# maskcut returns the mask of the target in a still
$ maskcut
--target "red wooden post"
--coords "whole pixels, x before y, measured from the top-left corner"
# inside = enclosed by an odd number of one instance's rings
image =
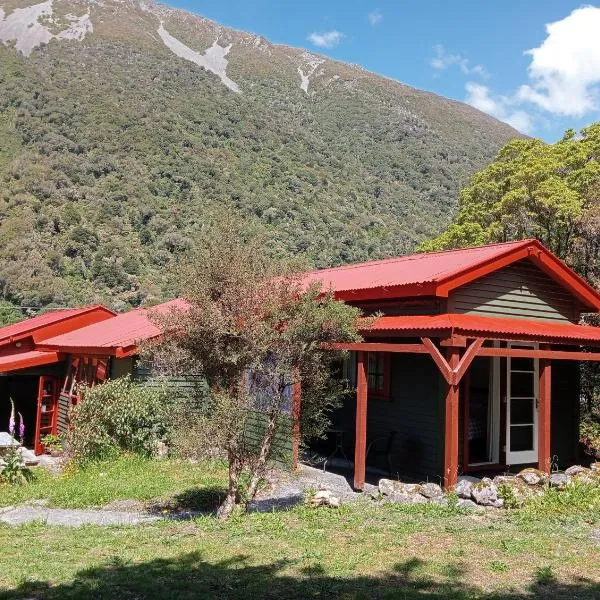
[[[300,415],[301,393],[301,383],[298,379],[293,385],[292,390],[292,420],[293,436],[292,459],[292,467],[295,471],[298,467],[299,457],[300,429]]]
[[[459,402],[459,384],[449,384],[446,395],[445,404],[445,435],[444,468],[444,489],[449,490],[456,485],[458,473],[458,450],[459,424],[458,420]],[[447,347],[448,362],[451,369],[457,369],[460,359],[460,349],[457,347]]]
[[[551,464],[551,365],[551,361],[547,359],[540,359],[539,364],[539,398],[538,417],[539,421],[538,426],[538,469],[550,474]]]
[[[358,352],[357,361],[357,390],[356,423],[355,458],[354,471],[354,488],[360,490],[364,489],[366,466],[366,445],[367,413],[367,376],[368,352]]]

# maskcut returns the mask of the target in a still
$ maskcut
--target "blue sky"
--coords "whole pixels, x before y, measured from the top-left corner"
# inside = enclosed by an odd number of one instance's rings
[[[336,59],[359,64],[370,70],[445,96],[466,101],[529,134],[551,141],[559,139],[567,127],[578,129],[600,119],[600,4],[583,4],[566,0],[504,0],[498,3],[487,0],[387,0],[166,0],[171,4],[197,13],[228,26],[262,35],[271,41],[310,49]]]

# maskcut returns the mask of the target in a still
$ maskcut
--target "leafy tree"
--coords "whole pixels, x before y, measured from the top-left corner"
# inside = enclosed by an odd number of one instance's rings
[[[4,300],[0,300],[0,326],[8,325],[14,323],[18,322],[23,320],[24,316],[23,311],[18,307]]]
[[[573,130],[568,130],[559,142],[550,145],[535,139],[511,141],[501,150],[493,163],[472,177],[470,185],[461,192],[458,213],[445,232],[420,246],[423,251],[440,250],[536,237],[596,287],[600,285],[600,122],[583,130],[578,137]],[[584,408],[588,413],[593,412],[600,388],[600,364],[592,363],[582,365],[582,393],[585,401]],[[598,325],[598,320],[590,315],[585,318],[591,324]]]
[[[536,237],[585,277],[595,283],[600,281],[600,122],[582,130],[580,137],[568,130],[561,141],[550,145],[535,139],[521,139],[510,142],[501,150],[493,163],[472,177],[470,184],[460,193],[459,212],[445,232],[420,246],[421,250],[429,251]]]
[[[252,498],[272,452],[272,443],[284,413],[290,412],[292,390],[299,385],[302,390],[300,430],[304,439],[321,434],[327,423],[327,413],[333,407],[343,391],[341,384],[332,378],[332,364],[340,354],[325,347],[328,342],[357,340],[356,324],[359,311],[321,292],[318,285],[303,289],[298,278],[290,274],[290,264],[269,261],[261,241],[247,237],[239,221],[223,217],[206,237],[191,263],[181,273],[189,309],[162,316],[157,321],[164,333],[160,345],[151,349],[154,361],[165,372],[199,372],[206,380],[211,391],[209,405],[202,417],[202,434],[198,442],[210,453],[215,447],[225,451],[229,464],[229,486],[227,495],[217,514],[225,519],[241,499],[240,480],[246,474],[249,482],[246,499]],[[251,412],[258,410],[264,414],[266,424],[260,443],[257,447],[246,434]]]

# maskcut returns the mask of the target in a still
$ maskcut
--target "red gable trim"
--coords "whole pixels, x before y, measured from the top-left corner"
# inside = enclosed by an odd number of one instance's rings
[[[115,315],[115,313],[100,305],[95,305],[86,307],[53,311],[49,312],[9,325],[0,328],[0,344],[8,344],[33,336],[35,340],[43,339],[81,327],[85,325],[107,319]]]
[[[582,278],[578,275],[563,262],[555,256],[537,240],[526,240],[526,246],[519,248],[511,248],[506,252],[475,267],[464,271],[460,274],[451,276],[436,287],[435,295],[442,297],[448,297],[449,292],[468,283],[523,259],[529,259],[544,272],[568,290],[586,306],[596,312],[600,312],[600,294]]]

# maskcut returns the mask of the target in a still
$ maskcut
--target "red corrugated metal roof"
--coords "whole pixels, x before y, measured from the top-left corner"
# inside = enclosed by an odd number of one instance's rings
[[[37,346],[40,348],[67,352],[90,351],[94,350],[98,353],[114,354],[116,350],[136,346],[139,342],[157,337],[160,333],[159,328],[151,321],[150,314],[152,312],[163,314],[171,310],[183,310],[187,305],[184,300],[176,299],[147,309],[138,309],[123,313],[100,323],[96,323],[46,340]]]
[[[91,306],[60,310],[50,311],[34,317],[9,325],[0,328],[0,344],[24,338],[42,329],[84,314],[96,311],[102,312],[106,312],[108,316],[116,314],[101,305],[93,305]]]
[[[0,357],[0,373],[3,373],[26,368],[58,362],[64,358],[57,352],[47,352],[34,350],[25,352],[12,354]]]
[[[437,282],[477,265],[530,244],[531,240],[496,244],[478,247],[439,252],[424,253],[366,262],[319,270],[305,274],[304,283],[308,284],[314,281],[321,281],[324,288],[339,292],[390,287],[424,285]]]
[[[348,300],[373,300],[425,295],[446,297],[450,290],[518,260],[530,258],[543,270],[566,287],[586,305],[600,312],[600,294],[551,253],[538,240],[524,240],[442,252],[424,253],[313,271],[302,275],[302,283],[305,287],[314,282],[320,282],[324,290],[334,292],[337,298]]]
[[[419,335],[434,332],[446,335],[455,334],[474,337],[488,337],[508,340],[515,339],[529,339],[533,341],[589,344],[593,345],[600,344],[600,327],[554,322],[547,322],[463,314],[439,314],[441,315],[385,316],[379,318],[363,332],[366,337],[375,333],[392,335],[396,333]]]

